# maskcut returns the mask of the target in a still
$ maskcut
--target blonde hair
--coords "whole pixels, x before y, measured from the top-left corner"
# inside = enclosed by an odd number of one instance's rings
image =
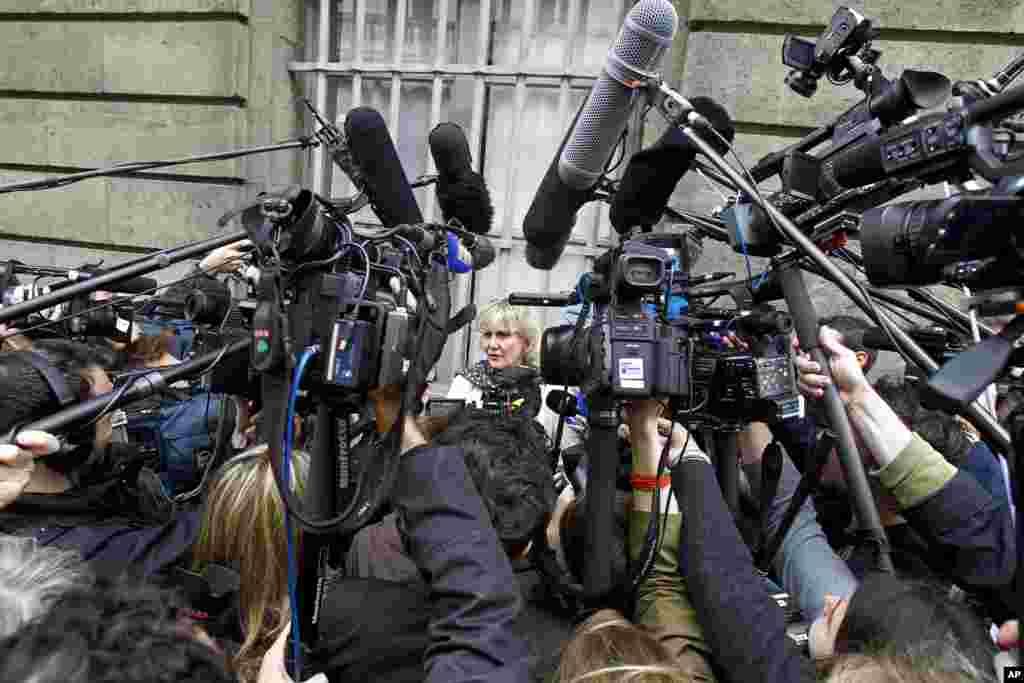
[[[483,307],[478,314],[479,329],[501,329],[506,328],[520,335],[527,343],[523,364],[533,368],[539,368],[540,363],[539,352],[541,331],[540,324],[525,307],[514,306],[503,300],[498,300]]]
[[[636,683],[688,683],[691,677],[678,667],[671,655],[652,635],[631,623],[615,610],[601,610],[584,622],[564,648],[559,664],[557,680],[561,683],[580,683],[587,681],[598,683],[615,683],[628,681]]]
[[[194,568],[199,572],[209,563],[225,564],[236,569],[240,574],[239,611],[243,636],[241,646],[231,663],[242,682],[255,681],[264,655],[290,619],[287,601],[287,541],[284,523],[284,506],[276,486],[269,451],[263,444],[236,456],[222,467],[210,488],[203,514],[200,536],[193,553]],[[308,475],[309,456],[303,452],[292,451],[290,481],[293,492],[300,493]]]

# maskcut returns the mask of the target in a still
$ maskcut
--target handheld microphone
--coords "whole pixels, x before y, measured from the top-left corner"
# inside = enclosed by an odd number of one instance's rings
[[[678,22],[675,8],[669,0],[640,0],[630,11],[608,56],[605,68],[578,112],[552,164],[543,178],[524,221],[523,230],[527,242],[526,259],[533,268],[548,270],[554,267],[569,240],[579,207],[592,198],[592,192],[627,124],[633,107],[643,98],[636,86],[655,69],[671,43]]]
[[[636,226],[649,231],[661,218],[668,201],[680,179],[690,169],[699,151],[677,126],[670,126],[655,144],[634,154],[626,168],[610,206],[610,221],[617,232],[622,235]],[[729,113],[714,100],[706,97],[696,97],[691,100],[694,110],[706,119],[722,138],[731,143],[736,135]],[[709,135],[706,140],[720,153],[725,153],[727,147],[717,136]]]
[[[440,123],[432,130],[428,138],[431,153],[438,171],[436,194],[445,223],[453,218],[458,220],[466,230],[478,234],[486,234],[492,229],[494,214],[494,208],[484,178],[472,168],[469,144],[462,128],[455,123]]]
[[[353,181],[368,197],[373,211],[384,226],[390,228],[403,224],[423,224],[423,218],[391,137],[383,118],[379,112],[369,107],[358,107],[348,113],[344,122],[345,144],[330,151],[332,158]]]

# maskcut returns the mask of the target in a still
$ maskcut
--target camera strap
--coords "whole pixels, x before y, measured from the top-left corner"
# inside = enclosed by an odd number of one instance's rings
[[[777,493],[783,466],[783,453],[780,445],[774,438],[764,450],[761,461],[761,474],[759,524],[757,539],[758,554],[764,549],[767,536],[770,513]]]
[[[812,452],[809,448],[804,459],[814,458],[805,469],[805,473],[791,499],[779,527],[771,538],[766,540],[756,558],[756,566],[763,571],[767,571],[803,504],[818,485],[823,471],[837,442],[836,436],[827,430],[820,437]]]

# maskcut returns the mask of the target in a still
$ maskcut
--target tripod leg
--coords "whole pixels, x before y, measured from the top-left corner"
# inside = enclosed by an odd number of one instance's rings
[[[601,392],[587,397],[591,412],[590,433],[587,443],[589,469],[584,520],[585,555],[587,559],[583,572],[583,585],[588,602],[598,604],[613,588],[612,564],[608,540],[613,536],[615,520],[616,480],[618,468],[617,436],[618,418],[613,397],[609,393]]]

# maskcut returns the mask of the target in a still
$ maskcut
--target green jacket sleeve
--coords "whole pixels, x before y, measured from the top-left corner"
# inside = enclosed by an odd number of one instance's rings
[[[681,668],[695,681],[716,681],[710,666],[711,652],[686,589],[686,584],[679,571],[678,557],[682,520],[681,514],[667,514],[663,519],[663,542],[659,547],[653,567],[639,586],[634,621],[653,630],[658,639],[674,657]],[[631,511],[629,523],[629,551],[632,562],[639,561],[652,513],[645,511]]]
[[[934,496],[956,475],[957,468],[947,461],[919,435],[914,434],[912,440],[901,452],[896,459],[878,472],[880,482],[896,499],[901,509],[912,508]]]

